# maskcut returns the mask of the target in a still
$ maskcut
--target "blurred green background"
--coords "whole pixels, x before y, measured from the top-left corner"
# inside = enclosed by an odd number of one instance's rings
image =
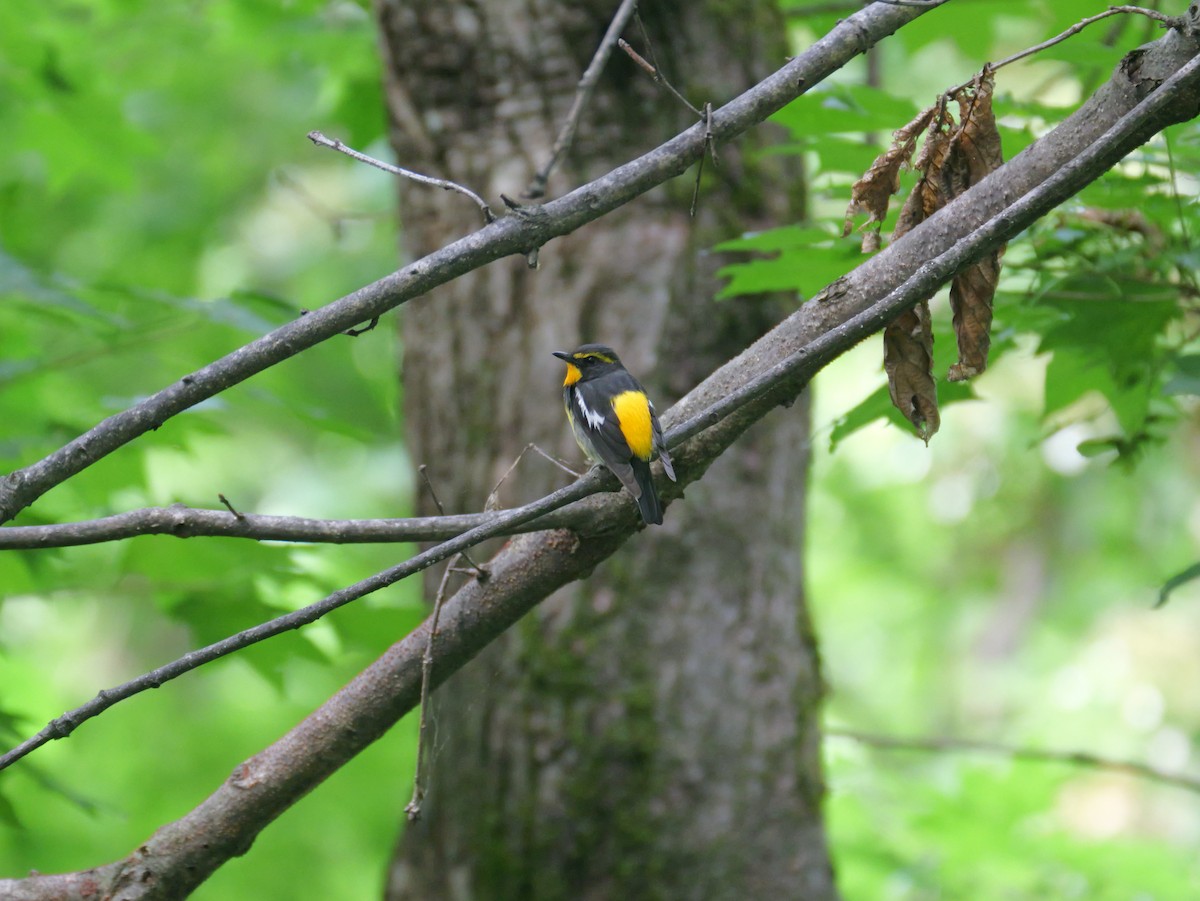
[[[828,726],[901,737],[965,738],[1139,760],[1172,772],[1193,772],[1200,725],[1200,589],[1189,583],[1162,610],[1151,609],[1162,581],[1200,558],[1200,521],[1195,216],[1200,131],[1181,125],[1010,246],[997,312],[994,366],[969,389],[943,392],[943,428],[927,448],[887,413],[878,340],[866,342],[822,374],[816,387],[807,563],[829,690]],[[0,471],[31,463],[107,416],[240,345],[397,267],[397,228],[390,177],[308,143],[313,128],[386,158],[375,38],[367,5],[348,2],[5,2],[0,17]],[[829,737],[829,830],[846,899],[1178,899],[1200,896],[1200,801],[1194,793],[1122,774],[959,751],[905,752]],[[237,763],[278,737],[422,617],[417,584],[406,583],[121,705],[0,775],[0,876],[79,869],[116,859],[206,797]],[[306,603],[411,554],[411,547],[319,547],[147,536],[120,544],[0,555],[0,735],[7,747],[95,693],[231,632]],[[398,343],[390,320],[363,336],[330,341],[174,419],[41,498],[15,524],[70,521],[172,502],[215,508],[221,492],[242,511],[350,518],[405,515],[411,505],[413,467],[399,439]],[[972,1],[929,14],[881,46],[874,73],[857,64],[777,117],[810,165],[814,217],[808,228],[737,240],[752,254],[730,270],[727,296],[780,287],[808,296],[859,260],[854,242],[835,239],[852,183],[886,136],[953,81],[1105,8],[1098,3]],[[411,718],[284,816],[197,892],[196,898],[377,898],[416,756]],[[996,93],[1007,157],[1052,125],[1104,78],[1125,51],[1159,34],[1144,19],[1109,19],[1034,61],[1000,71]],[[835,16],[790,3],[798,47],[824,32]],[[1083,211],[1138,209],[1154,232],[1098,227]],[[949,315],[943,298],[934,304],[939,373],[952,361]]]

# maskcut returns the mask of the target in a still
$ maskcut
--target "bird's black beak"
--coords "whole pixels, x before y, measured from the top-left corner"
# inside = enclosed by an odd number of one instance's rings
[[[552,355],[564,361],[568,362],[572,362],[573,358],[571,353],[565,352],[556,351],[551,353]]]

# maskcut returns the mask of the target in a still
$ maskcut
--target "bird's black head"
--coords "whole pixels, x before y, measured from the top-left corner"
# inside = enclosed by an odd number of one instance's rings
[[[553,355],[567,363],[567,375],[563,385],[571,385],[581,380],[586,380],[623,366],[613,348],[600,344],[585,344],[572,352],[553,352]]]

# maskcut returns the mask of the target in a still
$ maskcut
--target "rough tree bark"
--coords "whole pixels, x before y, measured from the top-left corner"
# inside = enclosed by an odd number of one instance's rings
[[[667,512],[665,525],[644,531],[592,577],[548,600],[437,692],[434,770],[421,821],[404,829],[391,870],[388,898],[681,898],[836,897],[823,834],[816,712],[820,693],[817,654],[802,597],[800,555],[807,442],[806,412],[800,409],[760,425]],[[763,132],[720,151],[720,169],[708,171],[697,220],[689,220],[690,179],[678,182],[543,250],[539,272],[507,259],[456,281],[404,310],[404,381],[406,426],[413,458],[425,464],[448,511],[475,510],[528,441],[577,459],[559,403],[560,364],[549,353],[590,339],[611,343],[663,407],[781,318],[785,310],[777,297],[714,303],[718,258],[705,250],[721,238],[799,215],[801,180],[783,163],[755,154],[771,137]],[[525,0],[382,0],[378,3],[392,141],[402,164],[466,184],[486,197],[518,196],[547,157],[582,72],[613,14],[616,2],[554,3]],[[724,101],[776,68],[787,52],[773,0],[649,5],[642,11],[659,64],[694,102]],[[550,195],[598,175],[689,123],[690,114],[617,52],[585,113],[574,150],[550,183]],[[453,194],[401,185],[402,236],[414,257],[478,227],[478,210]],[[562,482],[563,474],[534,457],[505,486],[506,503],[528,500]]]

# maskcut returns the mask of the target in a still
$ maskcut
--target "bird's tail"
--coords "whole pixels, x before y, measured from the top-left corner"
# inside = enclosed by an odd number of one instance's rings
[[[646,524],[661,524],[663,520],[663,509],[654,485],[649,464],[635,458],[632,463],[634,477],[641,490],[637,502],[642,518]]]

